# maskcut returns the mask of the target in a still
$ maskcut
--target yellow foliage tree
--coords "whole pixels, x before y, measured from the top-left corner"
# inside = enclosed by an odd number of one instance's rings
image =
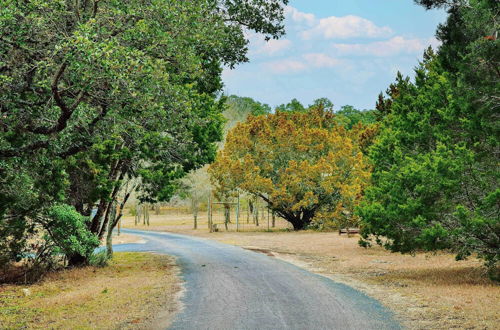
[[[305,229],[313,220],[339,220],[352,214],[352,210],[359,201],[363,190],[370,178],[370,167],[363,156],[360,145],[367,130],[359,125],[351,130],[347,130],[338,124],[333,113],[318,107],[306,113],[281,112],[257,117],[250,116],[246,122],[240,123],[229,132],[224,149],[220,151],[215,162],[209,167],[209,174],[218,194],[226,195],[235,190],[239,189],[264,199],[272,210],[292,224],[295,230]]]

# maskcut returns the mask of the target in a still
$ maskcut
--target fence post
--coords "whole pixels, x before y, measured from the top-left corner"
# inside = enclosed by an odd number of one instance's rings
[[[239,218],[240,202],[240,196],[238,191],[237,201],[236,214],[236,230],[238,233],[239,229]]]
[[[208,222],[209,232],[212,233],[212,220],[211,203],[211,191],[209,191],[208,202]]]
[[[269,232],[270,228],[270,216],[269,207],[267,210],[267,229]]]

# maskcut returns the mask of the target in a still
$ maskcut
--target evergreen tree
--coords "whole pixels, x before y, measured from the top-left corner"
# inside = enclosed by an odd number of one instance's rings
[[[500,251],[500,191],[498,187],[499,125],[498,117],[500,44],[497,38],[499,6],[498,1],[473,0],[469,1],[417,1],[427,7],[447,6],[449,14],[447,22],[438,28],[438,37],[443,43],[436,55],[429,49],[424,55],[424,59],[417,69],[415,83],[399,75],[388,91],[388,98],[380,97],[377,103],[381,132],[369,153],[374,165],[373,186],[366,191],[366,200],[359,210],[364,222],[362,244],[367,246],[372,238],[393,251],[408,253],[418,250],[451,249],[457,253],[457,259],[462,259],[474,254],[484,259],[492,277],[498,278],[498,266]]]

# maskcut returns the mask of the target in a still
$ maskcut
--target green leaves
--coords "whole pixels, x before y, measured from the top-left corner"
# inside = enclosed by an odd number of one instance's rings
[[[229,132],[225,146],[208,170],[219,198],[226,199],[232,195],[236,189],[240,189],[265,200],[270,208],[293,224],[295,229],[303,229],[313,221],[323,224],[338,225],[342,221],[353,223],[355,219],[350,215],[370,177],[370,168],[366,162],[358,142],[358,130],[347,131],[337,123],[336,118],[331,111],[318,107],[306,112],[279,112],[262,116],[250,116],[246,122],[238,124]]]
[[[500,234],[498,198],[498,122],[492,116],[498,106],[498,81],[483,65],[496,65],[500,52],[493,53],[492,49],[498,46],[496,39],[489,43],[482,36],[486,30],[495,26],[493,17],[498,14],[498,2],[476,0],[466,6],[459,1],[453,3],[447,24],[441,26],[437,34],[444,43],[436,55],[430,48],[424,55],[424,59],[416,69],[416,77],[414,83],[398,74],[396,81],[388,90],[388,100],[380,96],[377,105],[381,122],[380,133],[368,153],[374,165],[373,186],[366,190],[366,200],[357,211],[363,220],[361,245],[366,246],[373,240],[393,251],[409,253],[419,250],[430,250],[449,249],[457,253],[457,259],[462,259],[474,254],[483,259],[493,273],[497,268],[500,249]],[[426,6],[442,6],[445,2],[433,1],[418,1]]]
[[[222,65],[233,66],[246,61],[247,43],[242,30],[250,29],[270,37],[283,35],[283,7],[287,0],[213,1],[144,0],[132,1],[24,1],[5,0],[0,8],[0,219],[2,228],[17,227],[0,238],[14,237],[20,241],[31,227],[29,220],[64,202],[73,206],[80,214],[88,214],[97,205],[100,211],[88,228],[102,235],[107,228],[101,221],[109,202],[114,200],[125,182],[134,182],[133,187],[139,189],[141,199],[150,201],[169,200],[177,186],[176,181],[189,171],[215,159],[216,141],[221,140],[223,102],[220,98]],[[62,226],[70,217],[59,209],[57,216]],[[7,243],[0,246],[10,256],[14,255]]]
[[[47,241],[55,246],[55,253],[62,252],[69,258],[77,256],[83,256],[87,258],[94,253],[94,251],[99,245],[99,241],[96,235],[90,232],[87,227],[88,218],[81,215],[71,206],[62,204],[58,204],[50,208],[46,214],[46,219],[42,220],[42,224],[47,231],[48,235]]]

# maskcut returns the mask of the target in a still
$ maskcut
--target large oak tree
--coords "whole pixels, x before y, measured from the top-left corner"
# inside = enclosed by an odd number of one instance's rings
[[[237,188],[264,199],[268,204],[269,208],[291,223],[296,230],[304,229],[314,220],[321,221],[328,219],[342,222],[351,215],[354,207],[359,202],[362,191],[370,178],[370,168],[365,159],[360,147],[361,132],[366,130],[360,125],[350,132],[339,124],[333,113],[318,107],[306,112],[280,112],[265,116],[249,117],[246,122],[240,123],[229,132],[224,148],[209,169],[214,184],[219,194],[229,194]]]

